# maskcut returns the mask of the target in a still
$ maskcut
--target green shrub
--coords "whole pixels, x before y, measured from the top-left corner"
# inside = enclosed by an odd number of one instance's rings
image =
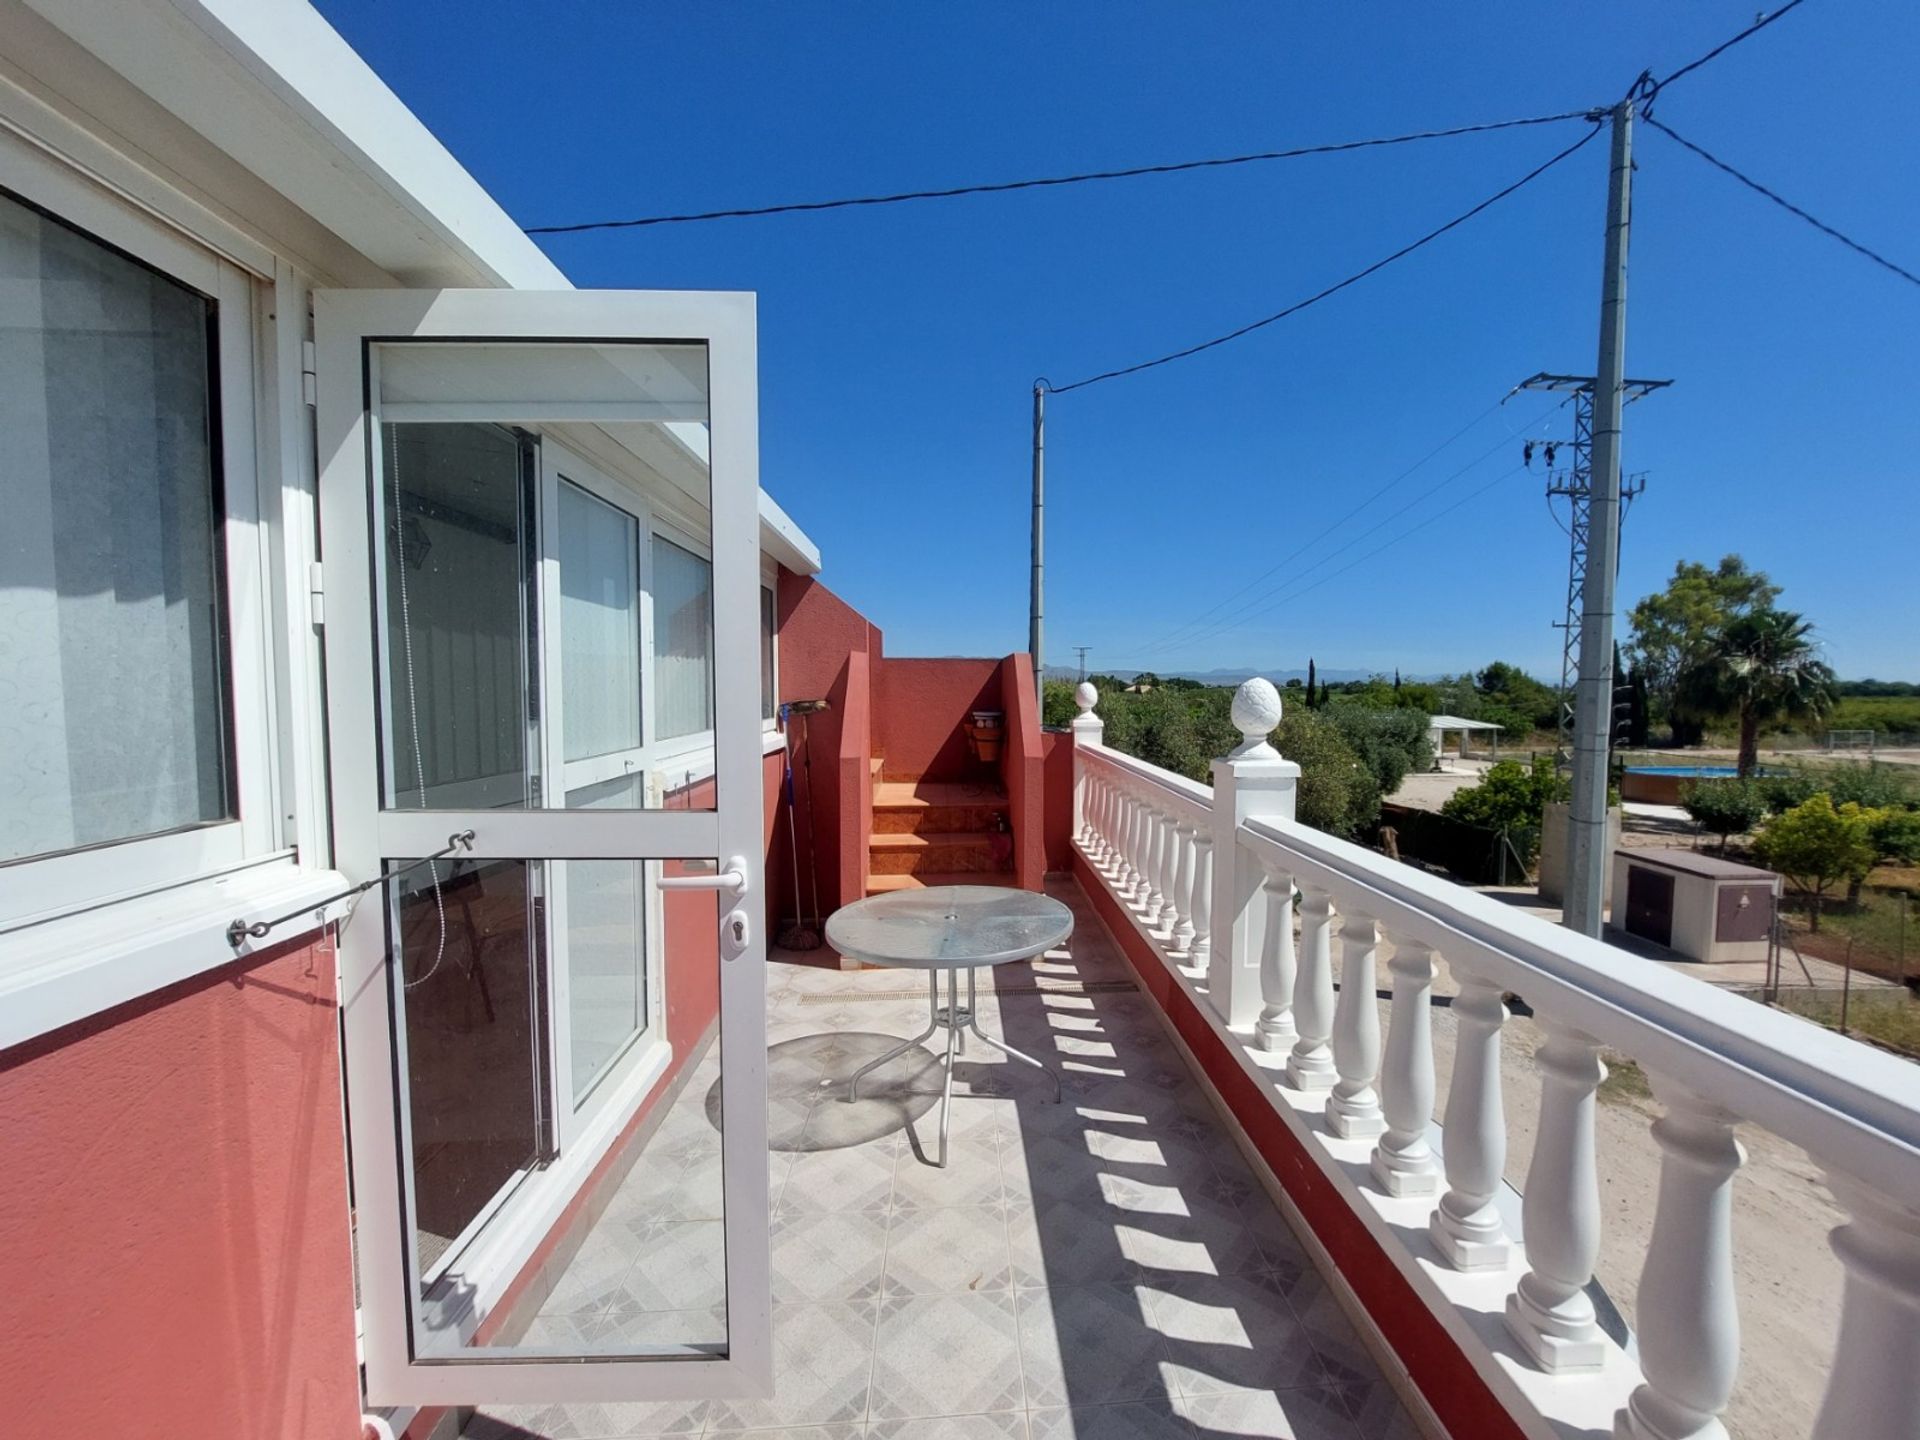
[[[1478,785],[1455,792],[1443,805],[1441,814],[1504,834],[1529,864],[1537,854],[1545,804],[1569,799],[1570,785],[1567,779],[1556,774],[1551,758],[1537,755],[1529,766],[1508,759],[1492,766]]]
[[[1392,795],[1409,773],[1431,769],[1433,758],[1427,714],[1410,708],[1372,708],[1340,701],[1317,713],[1334,726],[1371,772],[1381,795]]]
[[[1794,770],[1787,773],[1764,777],[1757,782],[1761,786],[1769,809],[1775,814],[1781,814],[1802,804],[1822,792],[1822,786],[1805,770]]]
[[[1296,819],[1303,823],[1344,838],[1354,838],[1366,831],[1379,819],[1381,791],[1372,771],[1324,712],[1288,707],[1271,739],[1286,758],[1300,765],[1302,772],[1297,791]]]
[[[1920,811],[1896,807],[1886,807],[1868,811],[1869,838],[1878,859],[1906,865],[1920,864]]]
[[[1871,833],[1870,813],[1851,803],[1836,808],[1828,795],[1821,793],[1767,820],[1755,838],[1752,849],[1762,863],[1779,872],[1791,885],[1810,900],[1810,929],[1818,930],[1822,901],[1833,888],[1843,882],[1856,883],[1871,869],[1875,856]]]
[[[1905,773],[1895,767],[1877,763],[1863,765],[1839,765],[1819,775],[1817,784],[1830,795],[1836,805],[1854,803],[1869,809],[1905,809],[1917,803],[1914,786]]]
[[[1723,853],[1730,835],[1746,833],[1769,815],[1768,795],[1762,784],[1751,780],[1724,779],[1704,781],[1690,786],[1683,791],[1681,803],[1695,823],[1719,838]]]

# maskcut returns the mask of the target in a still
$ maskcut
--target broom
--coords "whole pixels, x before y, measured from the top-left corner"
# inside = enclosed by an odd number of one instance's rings
[[[791,747],[790,742],[783,752],[783,784],[786,803],[789,844],[793,873],[793,894],[796,913],[800,908],[801,897],[795,816],[795,799]],[[822,940],[818,932],[803,923],[797,916],[780,931],[775,944],[784,949],[801,952],[811,951],[821,947]],[[780,708],[783,729],[787,727],[789,706],[783,703]]]

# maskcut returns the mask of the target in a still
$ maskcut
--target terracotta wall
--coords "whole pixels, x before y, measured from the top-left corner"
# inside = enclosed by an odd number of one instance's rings
[[[999,662],[1001,692],[1006,704],[1006,730],[1001,762],[1002,779],[1009,799],[1009,820],[1013,835],[1016,883],[1027,889],[1041,891],[1046,870],[1044,752],[1030,654],[1016,652]]]
[[[9,1117],[0,1191],[0,1433],[22,1437],[273,1436],[280,1440],[350,1440],[361,1433],[333,957],[329,943],[308,936],[0,1054],[0,1112]]]
[[[780,648],[779,700],[828,699],[830,709],[805,720],[811,748],[811,807],[808,798],[808,781],[796,755],[796,824],[801,863],[800,884],[806,895],[804,909],[812,910],[808,855],[817,864],[820,908],[831,914],[852,886],[855,899],[864,887],[861,877],[848,873],[842,857],[842,796],[838,768],[847,704],[848,659],[855,653],[877,660],[883,650],[882,632],[819,581],[782,570],[779,578],[778,617]],[[786,844],[786,814],[775,816],[777,853],[771,866],[776,922],[796,914],[792,901],[793,865]],[[793,732],[797,741],[801,721],[796,718]]]
[[[1043,826],[1047,871],[1060,872],[1071,869],[1073,861],[1072,831],[1073,823],[1073,749],[1071,733],[1059,731],[1042,732],[1041,742],[1043,755],[1045,806]]]
[[[983,658],[889,658],[875,668],[873,679],[873,719],[875,752],[884,757],[883,776],[901,779],[962,780],[979,778],[984,771],[971,752],[963,726],[974,709],[1004,711],[999,660]]]

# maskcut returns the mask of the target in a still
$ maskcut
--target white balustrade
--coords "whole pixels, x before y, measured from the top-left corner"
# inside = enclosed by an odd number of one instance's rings
[[[1299,1037],[1293,1017],[1296,964],[1293,928],[1293,877],[1275,867],[1267,866],[1263,890],[1266,900],[1261,971],[1262,1010],[1255,1027],[1255,1044],[1266,1052],[1290,1052]]]
[[[1349,1138],[1373,1137],[1382,1133],[1385,1123],[1374,1084],[1382,1051],[1376,992],[1377,923],[1365,914],[1349,914],[1341,930],[1342,964],[1340,989],[1334,1017],[1332,1044],[1334,1065],[1339,1077],[1329,1096],[1325,1114],[1330,1127],[1337,1134]]]
[[[1811,1440],[1912,1440],[1920,1419],[1920,1191],[1907,1189],[1902,1201],[1830,1167],[1828,1183],[1850,1219],[1832,1233],[1831,1244],[1845,1270],[1838,1344],[1824,1402],[1814,1424]]]
[[[1330,1090],[1337,1079],[1330,1043],[1334,1023],[1335,999],[1331,954],[1333,909],[1330,897],[1324,891],[1304,890],[1300,913],[1302,922],[1293,1011],[1298,1037],[1286,1067],[1287,1083],[1295,1089],[1313,1091]]]
[[[1193,895],[1193,936],[1190,961],[1204,973],[1210,962],[1211,940],[1211,899],[1214,843],[1210,832],[1203,826],[1196,831],[1194,842],[1195,860]]]
[[[1600,1329],[1589,1290],[1601,1240],[1595,1121],[1603,1042],[1644,1065],[1665,1111],[1651,1128],[1661,1159],[1657,1206],[1637,1297],[1638,1381],[1613,1419],[1615,1440],[1725,1440],[1722,1419],[1739,1371],[1740,1325],[1733,1298],[1732,1188],[1743,1159],[1734,1117],[1763,1127],[1816,1156],[1849,1220],[1831,1238],[1846,1271],[1837,1352],[1814,1440],[1915,1440],[1920,1404],[1920,1089],[1903,1063],[1660,967],[1624,966],[1615,950],[1293,821],[1296,769],[1267,742],[1280,714],[1279,694],[1259,680],[1236,694],[1233,717],[1243,742],[1213,766],[1211,790],[1104,747],[1088,686],[1074,728],[1075,837],[1097,880],[1118,897],[1227,1042],[1286,1057],[1282,1114],[1303,1103],[1298,1091],[1325,1092],[1325,1125],[1337,1136],[1377,1138],[1364,1182],[1327,1156],[1325,1174],[1358,1207],[1428,1201],[1425,1228],[1444,1263],[1505,1291],[1505,1326],[1544,1378],[1525,1390],[1546,1415],[1560,1393],[1573,1397],[1549,1428],[1594,1433],[1591,1372],[1629,1363]],[[1508,994],[1525,996],[1545,1037],[1535,1054],[1542,1099],[1521,1205],[1526,1271],[1507,1289],[1516,1252],[1500,1207],[1507,1148],[1501,1057]],[[1435,946],[1459,988],[1449,1009],[1457,1033],[1438,1158],[1428,1137],[1436,1089],[1432,1044]],[[1382,932],[1390,939],[1392,997],[1383,1045],[1375,975]],[[1335,1000],[1334,926],[1341,926],[1341,975]],[[1303,1144],[1328,1144],[1304,1126]]]
[[[1734,1293],[1731,1211],[1733,1177],[1746,1157],[1734,1134],[1735,1115],[1656,1075],[1651,1086],[1667,1112],[1651,1126],[1663,1156],[1654,1224],[1636,1301],[1642,1373],[1646,1378],[1615,1418],[1615,1440],[1721,1440],[1727,1433],[1718,1418],[1731,1396],[1739,1362],[1739,1325]]]
[[[1431,1000],[1434,966],[1432,949],[1418,940],[1396,940],[1389,968],[1392,979],[1390,1020],[1380,1078],[1380,1101],[1386,1127],[1372,1158],[1371,1170],[1376,1183],[1395,1196],[1430,1195],[1438,1192],[1439,1166],[1426,1136],[1436,1094],[1432,1045]]]
[[[1506,1326],[1541,1368],[1554,1373],[1598,1370],[1604,1363],[1608,1344],[1598,1327],[1594,1306],[1586,1291],[1599,1250],[1601,1226],[1595,1148],[1594,1096],[1607,1072],[1594,1039],[1546,1015],[1537,1016],[1547,1037],[1534,1056],[1543,1078],[1537,1138],[1522,1199],[1523,1239],[1530,1268],[1507,1301]]]
[[[1174,886],[1176,918],[1170,932],[1175,951],[1191,958],[1195,930],[1193,914],[1195,852],[1193,845],[1195,826],[1183,816],[1175,822],[1176,850],[1176,864]]]
[[[1430,1220],[1430,1235],[1452,1267],[1464,1271],[1505,1269],[1512,1249],[1496,1202],[1505,1167],[1506,1137],[1500,1065],[1501,1031],[1508,1014],[1500,986],[1450,960],[1451,971],[1461,987],[1451,1006],[1457,1029],[1454,1061],[1443,1122],[1445,1190]]]

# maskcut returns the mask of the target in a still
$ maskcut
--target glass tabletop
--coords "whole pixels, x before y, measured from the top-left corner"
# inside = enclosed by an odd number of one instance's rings
[[[963,885],[890,892],[860,900],[835,912],[826,923],[826,940],[838,953],[867,963],[897,967],[933,969],[992,965],[1029,958],[1064,942],[1073,932],[1073,916],[1066,906],[1050,897],[1007,887]]]

